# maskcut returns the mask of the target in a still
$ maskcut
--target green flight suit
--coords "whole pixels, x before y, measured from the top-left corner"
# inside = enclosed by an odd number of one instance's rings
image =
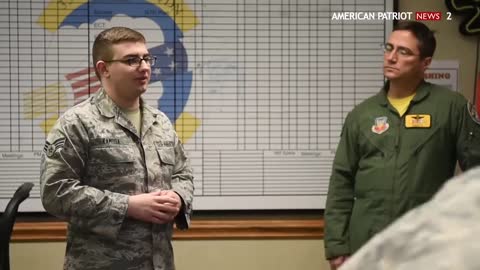
[[[434,84],[422,82],[403,117],[401,117],[388,101],[387,94],[388,83],[378,94],[366,100],[354,108],[346,118],[334,161],[325,210],[325,252],[328,259],[343,255],[353,254],[374,235],[407,211],[429,200],[444,183],[454,175],[457,159],[463,169],[474,166],[473,162],[469,162],[467,150],[479,146],[478,132],[475,134],[477,141],[472,143],[472,132],[465,127],[472,123],[467,108],[467,101],[461,94]]]

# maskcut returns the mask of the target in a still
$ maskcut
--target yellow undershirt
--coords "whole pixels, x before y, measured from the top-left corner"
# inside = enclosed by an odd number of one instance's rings
[[[391,105],[396,109],[400,116],[401,117],[405,114],[411,101],[415,95],[415,93],[412,94],[412,95],[402,98],[396,98],[388,97],[388,99]]]
[[[130,110],[122,110],[126,116],[129,121],[131,122],[138,132],[138,134],[141,134],[141,124],[142,120],[141,117],[141,113],[140,108],[136,108],[138,109]]]

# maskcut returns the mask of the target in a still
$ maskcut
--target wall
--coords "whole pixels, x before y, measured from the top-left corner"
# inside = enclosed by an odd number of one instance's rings
[[[409,1],[403,0],[399,2],[399,11],[441,11],[443,16],[441,21],[425,22],[430,28],[436,31],[437,49],[433,59],[440,60],[458,60],[460,64],[459,75],[459,89],[467,98],[472,99],[474,91],[475,73],[475,65],[477,60],[476,49],[478,37],[468,37],[461,35],[458,30],[460,23],[459,19],[464,18],[453,15],[451,21],[445,20],[447,9],[443,1],[432,0],[414,1]]]
[[[242,240],[186,241],[182,240],[174,242],[178,270],[196,269],[200,270],[207,269],[221,269],[238,270],[242,269],[255,270],[266,270],[270,269],[281,270],[301,269],[306,270],[327,270],[323,252],[323,241],[319,240]],[[437,31],[437,39],[438,43],[435,59],[442,60],[458,59],[460,63],[459,85],[461,90],[467,98],[472,98],[473,94],[475,73],[475,63],[478,57],[476,53],[476,38],[462,36],[458,31],[459,21],[454,16],[454,20],[426,23]],[[61,269],[65,247],[65,243],[49,242],[47,243],[13,243],[11,249],[11,260],[12,270],[27,270],[31,269],[44,270]],[[443,1],[433,0],[414,1],[400,0],[399,5],[399,11],[447,11]]]
[[[324,257],[322,240],[213,240],[185,241],[181,240],[173,242],[175,254],[177,270],[205,270],[226,269],[233,270],[237,269],[260,270],[292,270],[296,269],[309,270],[328,270]],[[47,270],[62,269],[63,257],[65,250],[65,242],[50,242],[48,243],[12,243],[11,248],[11,270],[18,270]]]

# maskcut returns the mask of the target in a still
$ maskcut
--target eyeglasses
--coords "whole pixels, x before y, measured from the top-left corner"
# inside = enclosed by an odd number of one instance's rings
[[[399,46],[396,51],[398,55],[403,56],[401,57],[416,56],[420,54],[416,54],[409,49],[404,47]],[[394,51],[395,49],[395,48],[392,44],[388,43],[384,43],[386,44],[381,44],[382,50],[383,48],[384,53],[390,53]]]
[[[105,62],[109,63],[112,62],[120,62],[128,65],[134,67],[138,67],[140,66],[142,61],[145,61],[146,64],[150,66],[151,66],[155,65],[156,59],[156,57],[154,56],[147,56],[141,57],[135,56],[137,57],[131,57],[124,59],[120,59],[104,61]]]

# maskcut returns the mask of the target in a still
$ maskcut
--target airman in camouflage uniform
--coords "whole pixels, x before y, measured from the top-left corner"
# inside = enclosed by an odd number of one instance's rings
[[[41,163],[41,197],[43,205],[48,212],[68,221],[67,248],[64,269],[100,269],[175,270],[171,242],[174,221],[179,229],[188,228],[192,206],[194,188],[192,170],[184,149],[171,123],[165,114],[146,104],[139,96],[146,90],[150,74],[150,61],[144,41],[132,41],[131,37],[126,41],[115,41],[118,46],[113,48],[113,57],[123,54],[128,57],[124,62],[107,64],[108,60],[96,62],[96,69],[102,80],[103,88],[87,100],[67,111],[57,122],[48,135]],[[138,94],[136,103],[142,115],[140,133],[127,117],[119,103],[123,105],[134,99],[127,95]],[[132,92],[111,92],[117,80],[132,88]],[[115,28],[114,32],[142,34],[127,28]],[[112,34],[112,30],[107,30],[105,35]]]

